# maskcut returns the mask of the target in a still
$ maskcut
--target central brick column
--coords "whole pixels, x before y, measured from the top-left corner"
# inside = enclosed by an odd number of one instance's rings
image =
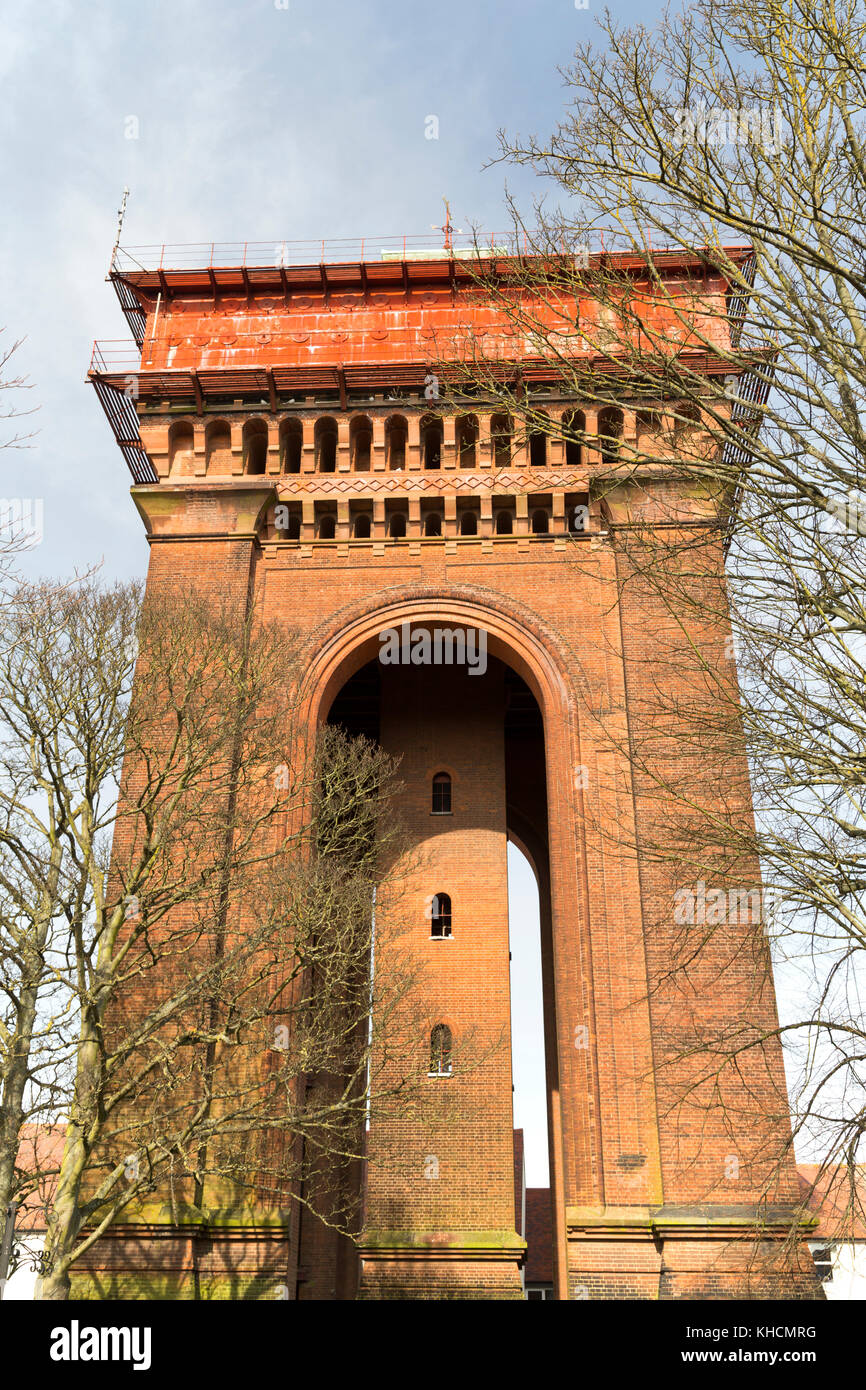
[[[515,1232],[504,737],[504,672],[492,659],[486,674],[470,675],[465,667],[382,666],[381,744],[402,759],[400,812],[409,840],[394,873],[394,888],[377,919],[377,962],[387,971],[389,940],[412,948],[418,960],[418,1065],[421,1076],[420,1114],[374,1125],[370,1137],[361,1279],[361,1297],[472,1298],[522,1297],[519,1262],[524,1244]],[[453,1036],[451,1075],[428,1075],[431,1028],[444,1023]],[[431,936],[431,899],[445,893],[451,900],[451,936]],[[432,779],[442,771],[452,778],[452,813],[437,816],[432,809]]]

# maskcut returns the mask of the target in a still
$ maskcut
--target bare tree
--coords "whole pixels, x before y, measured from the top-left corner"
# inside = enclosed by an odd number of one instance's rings
[[[668,10],[656,31],[601,18],[599,42],[582,44],[566,72],[566,114],[549,138],[501,136],[502,162],[531,168],[554,190],[535,208],[534,229],[513,214],[528,255],[478,262],[479,289],[500,308],[502,333],[462,344],[462,364],[451,380],[472,380],[490,402],[511,413],[524,440],[535,431],[555,432],[581,451],[595,507],[618,555],[615,603],[629,591],[651,601],[659,619],[631,715],[629,756],[643,807],[641,852],[669,868],[669,885],[652,909],[671,930],[665,974],[688,972],[707,960],[723,919],[704,904],[690,922],[676,884],[690,892],[751,893],[761,864],[767,891],[762,907],[747,907],[746,927],[762,912],[781,984],[796,1002],[778,1030],[797,1068],[794,1131],[827,1161],[851,1166],[852,1215],[857,1213],[853,1166],[863,1158],[865,1035],[861,997],[866,939],[864,769],[866,526],[863,412],[866,377],[866,161],[862,145],[866,87],[866,24],[854,0],[700,0],[683,13]],[[719,1089],[766,1046],[766,1034],[732,1018],[711,1037],[694,1037],[678,1104]],[[545,408],[545,377],[556,391],[598,409],[598,429],[552,417]],[[757,824],[743,810],[748,781],[730,773],[745,735]],[[746,929],[742,949],[761,954],[761,935]],[[625,432],[619,412],[626,403],[635,425]],[[786,1106],[783,1079],[776,1077],[780,1110]]]
[[[32,385],[24,374],[19,373],[14,375],[10,372],[14,356],[21,346],[24,339],[20,339],[0,346],[0,398],[3,404],[0,410],[0,421],[13,421],[32,414],[33,410],[22,410],[17,393],[32,389]],[[23,448],[32,437],[32,433],[23,434],[18,432],[15,426],[15,432],[8,436],[0,439],[0,448]],[[0,328],[0,336],[6,332],[5,328]]]
[[[14,560],[19,553],[31,547],[41,533],[41,515],[34,514],[41,505],[36,499],[0,498],[0,596],[14,580]],[[15,422],[34,413],[35,409],[24,409],[21,403],[21,393],[32,390],[32,384],[23,373],[15,373],[13,360],[23,341],[2,342],[5,328],[0,328],[0,450],[26,448],[33,436],[33,432],[21,433],[16,423],[11,425],[12,433],[7,433],[7,422]]]
[[[63,591],[46,585],[21,588],[9,612],[0,670],[3,716],[3,927],[10,960],[2,1051],[4,1192],[45,1175],[15,1173],[14,1157],[22,1124],[36,1118],[65,1124],[65,1142],[51,1210],[43,1298],[64,1298],[76,1263],[122,1214],[140,1213],[154,1192],[176,1210],[256,1206],[279,1210],[303,1200],[340,1229],[349,1229],[357,1211],[339,1176],[362,1157],[366,1121],[410,1089],[414,1059],[395,1067],[417,983],[409,954],[390,949],[388,967],[371,976],[372,900],[400,831],[386,809],[395,764],[373,746],[327,729],[312,752],[294,721],[295,642],[290,633],[237,620],[190,596],[145,604],[135,585],[103,589],[90,582]]]

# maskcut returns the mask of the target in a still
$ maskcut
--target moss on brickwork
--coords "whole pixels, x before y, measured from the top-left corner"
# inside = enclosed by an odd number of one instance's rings
[[[72,1279],[70,1299],[89,1301],[277,1301],[285,1297],[285,1287],[272,1278],[200,1278],[197,1290],[191,1273],[167,1273],[159,1272],[152,1275],[119,1273],[83,1274]]]
[[[174,1301],[191,1299],[193,1291],[189,1275],[174,1275],[162,1272],[147,1277],[139,1273],[115,1273],[101,1272],[97,1274],[72,1275],[70,1294],[72,1300],[96,1301],[111,1300],[134,1301]]]

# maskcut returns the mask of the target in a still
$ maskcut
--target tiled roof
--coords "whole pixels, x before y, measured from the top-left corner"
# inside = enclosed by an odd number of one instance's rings
[[[45,1211],[53,1199],[64,1142],[65,1127],[34,1124],[27,1124],[22,1127],[16,1166],[20,1173],[33,1174],[33,1185],[23,1198],[16,1221],[16,1228],[20,1230],[40,1230],[45,1228]]]
[[[860,1164],[851,1169],[846,1165],[825,1166],[813,1164],[798,1164],[798,1170],[802,1198],[813,1212],[819,1215],[820,1221],[813,1237],[818,1239],[866,1241],[866,1165]]]

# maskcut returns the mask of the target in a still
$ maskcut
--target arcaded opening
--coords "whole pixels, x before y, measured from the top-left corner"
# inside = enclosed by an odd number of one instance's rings
[[[583,442],[582,437],[585,433],[586,425],[584,412],[579,410],[573,410],[565,413],[562,420],[565,437],[565,458],[566,466],[572,468],[580,467],[583,460]]]
[[[491,441],[494,467],[499,468],[507,467],[511,461],[511,454],[513,427],[513,420],[508,414],[498,413],[492,416],[490,421]]]
[[[373,436],[372,422],[366,417],[357,417],[352,420],[350,428],[350,448],[352,468],[354,472],[369,472],[371,467]]]
[[[602,462],[613,465],[619,458],[623,431],[623,413],[618,407],[606,407],[598,413],[598,428],[599,446]]]
[[[315,431],[315,444],[316,466],[318,471],[327,473],[336,471],[338,432],[336,421],[328,417],[323,417],[316,422]]]
[[[184,422],[174,422],[170,428],[169,435],[169,455],[170,471],[171,475],[190,476],[194,470],[194,430],[191,424]]]
[[[529,434],[529,444],[530,466],[544,468],[548,461],[548,448],[549,420],[544,412],[541,412]]]
[[[464,416],[458,417],[455,424],[455,436],[459,467],[466,469],[476,468],[477,460],[477,447],[479,428],[477,417],[473,414]]]
[[[443,421],[437,417],[425,416],[421,422],[421,445],[423,465],[426,470],[437,470],[441,468],[442,464],[443,434]]]
[[[340,725],[349,733],[382,742],[389,752],[401,757],[405,776],[417,776],[419,853],[424,856],[440,836],[492,833],[483,801],[475,789],[490,777],[504,776],[506,874],[502,891],[502,916],[507,921],[510,958],[510,1043],[513,1080],[513,1131],[522,1130],[527,1186],[535,1191],[550,1188],[549,1135],[552,1131],[553,1096],[559,1091],[556,1064],[556,1009],[554,993],[545,736],[542,713],[535,695],[514,668],[488,653],[488,670],[477,682],[456,669],[440,671],[430,688],[428,714],[401,695],[406,667],[377,659],[382,646],[375,636],[343,663],[345,669],[357,668],[339,686],[327,712],[327,722]],[[492,745],[500,750],[498,768],[485,762],[485,753],[473,751],[471,775],[455,782],[451,770],[434,763],[420,778],[414,770],[423,722],[453,680],[460,683],[460,701],[490,699],[489,689],[481,693],[486,680],[499,692],[490,711]],[[474,876],[462,870],[452,875],[435,861],[419,872],[417,933],[447,968],[451,952],[473,941]],[[418,1046],[430,1049],[429,1078],[450,1077],[459,1085],[462,1029],[445,1007]],[[397,709],[408,741],[396,749],[387,736]],[[440,1050],[440,1028],[450,1030],[441,1055]],[[414,732],[414,709],[419,710],[418,737]],[[445,762],[449,750],[447,740],[439,750]],[[551,1247],[557,1240],[552,1222]]]
[[[283,421],[280,427],[280,446],[281,468],[284,473],[291,474],[301,473],[301,466],[303,435],[303,429],[300,420],[294,419],[288,419]]]
[[[406,419],[402,416],[397,415],[389,418],[386,424],[386,456],[388,469],[392,471],[403,471],[406,466],[406,455],[408,435],[408,427]]]
[[[205,430],[206,470],[208,474],[225,475],[231,473],[231,429],[227,422],[214,420],[208,423]]]
[[[266,469],[268,446],[268,437],[267,424],[261,420],[250,420],[244,423],[242,437],[243,447],[244,473],[254,475],[264,474]]]

